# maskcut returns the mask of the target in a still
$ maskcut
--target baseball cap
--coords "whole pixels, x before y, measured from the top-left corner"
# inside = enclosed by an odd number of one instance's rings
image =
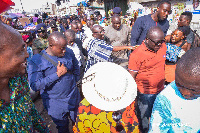
[[[116,7],[113,9],[113,13],[116,14],[120,14],[121,10],[121,8],[120,7]]]
[[[35,31],[39,32],[43,32],[42,31],[47,29],[46,25],[42,23],[41,23],[37,25]]]

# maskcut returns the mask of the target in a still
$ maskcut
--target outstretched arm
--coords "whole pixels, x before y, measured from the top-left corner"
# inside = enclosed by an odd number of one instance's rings
[[[136,46],[113,46],[113,52],[116,52],[122,50],[127,50],[125,49],[130,50],[134,50],[138,47]]]

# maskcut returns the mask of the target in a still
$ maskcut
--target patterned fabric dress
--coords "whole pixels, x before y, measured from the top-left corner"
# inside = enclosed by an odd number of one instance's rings
[[[31,99],[29,92],[29,86],[27,81],[27,77],[23,76],[25,77],[17,77],[10,79],[9,83],[10,93],[10,103],[9,103],[2,99],[0,99],[0,133],[12,133],[25,132],[30,133],[36,130],[42,133],[48,133],[49,131],[48,127],[46,125],[43,120],[38,113]]]
[[[75,126],[73,127],[73,131],[76,133],[117,133],[116,128],[117,123],[113,120],[112,116],[113,112],[107,112],[99,109],[92,105],[85,99],[83,99],[80,104],[78,112],[77,120]],[[135,102],[132,103],[132,104],[128,106],[122,114],[122,118],[120,121],[122,124],[126,132],[131,133],[139,133],[138,120],[134,111],[135,111],[135,107],[134,106]]]

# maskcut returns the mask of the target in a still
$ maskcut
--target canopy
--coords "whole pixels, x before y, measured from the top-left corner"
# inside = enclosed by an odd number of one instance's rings
[[[11,7],[9,6],[13,6],[16,4],[10,0],[0,0],[0,13],[1,13],[9,9]]]

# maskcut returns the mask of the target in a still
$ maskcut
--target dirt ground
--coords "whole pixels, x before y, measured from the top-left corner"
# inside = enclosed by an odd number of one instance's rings
[[[39,95],[34,101],[34,103],[36,107],[36,109],[37,109],[39,113],[47,124],[50,129],[52,133],[58,133],[57,128],[56,130],[56,126],[49,115],[48,114],[46,110],[45,108],[44,110],[44,108],[41,97]],[[70,133],[73,133],[72,128],[72,123],[69,124]]]

